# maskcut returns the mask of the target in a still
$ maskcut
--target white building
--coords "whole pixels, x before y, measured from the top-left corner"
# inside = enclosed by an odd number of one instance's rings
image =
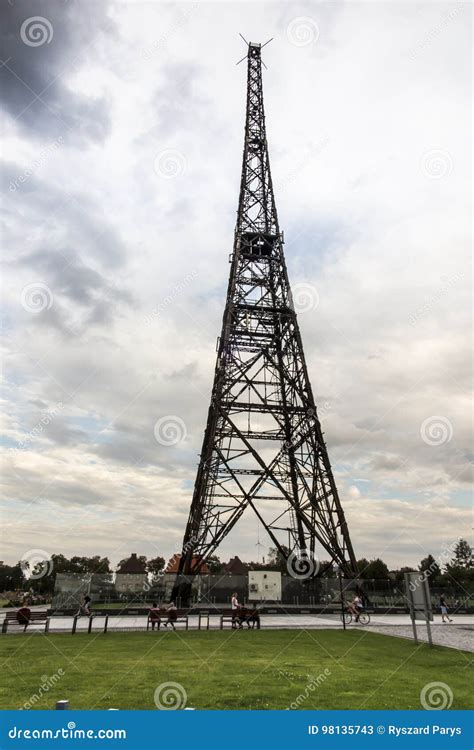
[[[281,573],[276,571],[260,570],[256,570],[248,572],[249,580],[249,593],[248,597],[249,601],[269,601],[276,602],[281,601],[282,591]]]
[[[147,580],[146,566],[144,562],[138,558],[136,553],[132,553],[130,558],[127,560],[117,569],[115,582],[115,586],[117,593],[134,593],[142,591]]]

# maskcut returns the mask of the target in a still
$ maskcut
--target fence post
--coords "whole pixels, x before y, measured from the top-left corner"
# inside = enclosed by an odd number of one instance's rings
[[[107,633],[108,623],[109,616],[107,615],[106,614],[104,625],[104,634]]]

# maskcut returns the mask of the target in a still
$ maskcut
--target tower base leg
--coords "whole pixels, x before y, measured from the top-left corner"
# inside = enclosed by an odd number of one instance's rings
[[[190,606],[192,597],[192,583],[188,580],[180,580],[180,576],[177,576],[172,590],[171,599],[175,603],[178,608],[186,608]]]

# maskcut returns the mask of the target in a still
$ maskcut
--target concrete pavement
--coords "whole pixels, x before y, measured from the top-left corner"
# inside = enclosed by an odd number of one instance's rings
[[[435,614],[435,619],[431,626],[434,644],[474,652],[474,617],[470,615],[459,615],[453,618],[453,624],[441,624],[441,617]],[[340,629],[342,626],[338,615],[311,615],[290,614],[286,615],[262,615],[262,629],[308,630],[329,629]],[[413,638],[411,622],[408,615],[373,614],[369,625],[365,627],[355,624],[348,625],[350,629],[364,630],[404,638]],[[108,632],[127,632],[146,629],[146,617],[130,616],[110,616],[108,626]],[[50,633],[72,632],[72,617],[52,617],[50,625]],[[104,617],[98,616],[93,619],[92,632],[102,632],[104,625]],[[86,632],[89,624],[88,618],[82,616],[77,623],[77,633]],[[417,628],[419,640],[427,641],[426,627],[423,622],[418,622]],[[198,616],[190,615],[189,620],[189,630],[198,629]],[[219,616],[212,616],[210,620],[210,630],[219,629]],[[28,628],[27,633],[44,631],[44,625],[32,625]],[[18,627],[12,626],[8,633],[17,633],[22,632]],[[183,630],[184,625],[177,625],[179,630]]]

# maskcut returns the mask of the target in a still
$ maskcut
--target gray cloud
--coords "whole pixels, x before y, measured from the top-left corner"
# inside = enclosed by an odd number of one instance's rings
[[[114,32],[114,24],[107,15],[108,3],[94,3],[62,2],[58,0],[14,0],[14,3],[2,3],[1,36],[2,59],[6,62],[0,69],[0,79],[3,106],[19,126],[28,132],[30,136],[38,139],[63,137],[69,142],[102,141],[111,128],[107,102],[104,98],[85,95],[71,89],[64,79],[77,62],[86,59],[90,47],[100,42],[101,38]],[[39,38],[33,30],[31,38],[27,33],[28,18],[44,17],[50,26],[45,33],[51,40],[38,45]],[[33,41],[33,47],[22,39],[22,27],[24,37]]]
[[[196,90],[196,84],[202,75],[199,67],[194,64],[181,62],[168,64],[161,69],[162,81],[156,90],[151,105],[156,109],[157,119],[157,133],[162,137],[167,137],[181,130],[189,130],[196,127],[196,121],[203,121],[208,108],[206,100]]]
[[[40,249],[28,255],[21,256],[16,263],[17,267],[25,269],[32,279],[39,279],[47,285],[54,303],[32,319],[31,323],[55,328],[67,336],[76,336],[90,330],[94,326],[110,325],[119,313],[122,305],[130,305],[134,302],[131,293],[108,280],[96,270],[84,264],[79,257],[74,260],[74,252],[70,250],[58,251]]]
[[[17,163],[2,161],[0,165],[0,184],[4,197],[5,210],[12,218],[19,216],[20,209],[28,230],[27,238],[35,237],[35,244],[44,236],[62,254],[69,260],[78,255],[88,256],[94,263],[98,262],[113,270],[123,262],[125,255],[124,242],[97,202],[85,192],[77,193],[69,193],[60,186],[43,180],[34,173],[30,174],[31,166],[23,168]],[[18,240],[14,225],[7,224],[5,228],[5,241],[10,245]]]

